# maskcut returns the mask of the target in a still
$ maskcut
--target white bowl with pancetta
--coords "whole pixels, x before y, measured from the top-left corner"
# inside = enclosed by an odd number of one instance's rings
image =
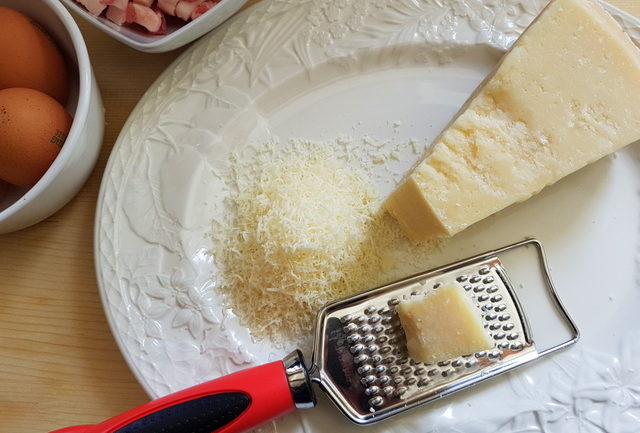
[[[245,4],[248,0],[61,0],[68,8],[85,19],[104,32],[125,44],[140,51],[153,53],[170,51],[190,43],[221,24]]]

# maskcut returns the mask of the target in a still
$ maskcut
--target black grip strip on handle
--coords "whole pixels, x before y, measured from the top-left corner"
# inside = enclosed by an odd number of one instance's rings
[[[210,433],[224,426],[236,418],[249,407],[251,397],[243,393],[220,393],[222,394],[208,395],[174,405],[145,416],[115,431],[114,433]]]

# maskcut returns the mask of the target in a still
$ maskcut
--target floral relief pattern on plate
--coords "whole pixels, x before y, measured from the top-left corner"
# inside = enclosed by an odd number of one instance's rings
[[[640,421],[640,368],[638,362],[640,355],[640,332],[628,332],[620,341],[617,353],[604,353],[589,349],[584,347],[553,359],[554,368],[546,379],[548,383],[538,383],[525,373],[513,378],[511,382],[517,397],[523,399],[524,403],[529,409],[515,417],[498,431],[503,432],[564,432],[568,431],[583,432],[626,432],[637,431]]]

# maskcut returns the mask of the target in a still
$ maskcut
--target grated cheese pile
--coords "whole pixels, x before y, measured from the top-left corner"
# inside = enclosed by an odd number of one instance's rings
[[[213,233],[216,241],[215,258],[222,272],[221,289],[233,311],[256,337],[276,340],[298,338],[310,333],[318,310],[327,303],[377,286],[408,274],[399,257],[394,257],[394,252],[401,251],[416,254],[393,219],[380,209],[380,202],[365,171],[348,164],[348,150],[340,140],[336,147],[307,142],[290,143],[283,147],[272,144],[260,149],[253,148],[250,155],[234,155],[231,162],[234,191],[228,198],[228,207],[233,210],[228,220],[215,222]]]

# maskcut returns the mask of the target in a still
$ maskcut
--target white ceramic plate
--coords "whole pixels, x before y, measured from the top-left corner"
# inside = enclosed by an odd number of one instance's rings
[[[97,215],[96,266],[106,312],[122,352],[145,389],[153,398],[233,371],[280,358],[292,348],[252,341],[233,315],[226,314],[215,294],[216,268],[207,252],[212,219],[223,211],[224,183],[216,174],[224,169],[229,151],[248,143],[259,143],[271,137],[331,140],[345,135],[357,140],[367,136],[393,147],[412,138],[429,143],[512,42],[543,6],[544,0],[427,1],[349,0],[301,2],[268,0],[254,6],[196,44],[161,76],[131,115],[116,144],[104,176]],[[558,291],[583,333],[581,342],[568,351],[524,369],[372,427],[367,431],[628,431],[640,429],[640,327],[636,319],[640,303],[637,275],[639,214],[638,210],[639,154],[637,143],[563,180],[527,202],[511,207],[459,234],[433,262],[444,263],[531,236],[539,238],[546,247]],[[352,427],[321,394],[319,407],[278,420],[278,431],[346,431]],[[636,40],[640,40],[640,22],[609,6],[613,15]],[[395,173],[402,173],[419,155],[404,151],[402,161],[390,163]],[[391,189],[381,172],[373,177],[382,195]]]

